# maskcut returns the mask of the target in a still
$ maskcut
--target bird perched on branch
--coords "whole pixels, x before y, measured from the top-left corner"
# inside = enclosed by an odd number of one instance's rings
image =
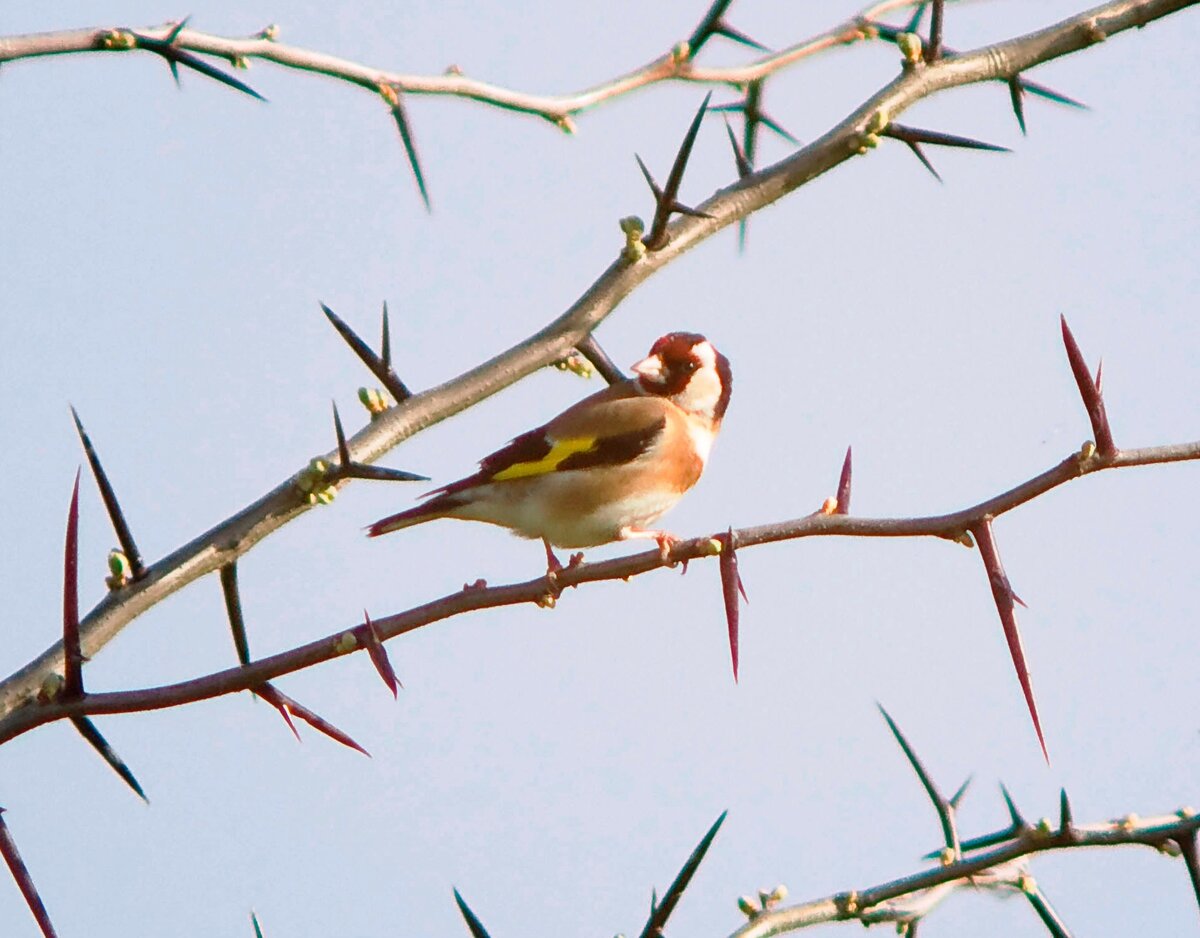
[[[551,571],[560,567],[551,547],[579,548],[632,538],[653,538],[665,556],[676,538],[666,532],[647,528],[678,501],[700,478],[730,400],[732,379],[728,360],[702,335],[675,331],[656,340],[647,357],[633,366],[634,377],[606,388],[578,402],[542,426],[525,433],[480,461],[480,471],[428,493],[426,503],[377,521],[367,529],[372,537],[439,518],[479,521],[507,527],[520,537],[543,539]]]

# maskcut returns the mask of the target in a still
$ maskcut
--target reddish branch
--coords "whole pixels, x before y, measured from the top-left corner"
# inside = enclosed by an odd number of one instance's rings
[[[811,536],[902,537],[933,536],[958,541],[984,518],[998,516],[1080,476],[1102,470],[1200,459],[1200,441],[1190,443],[1121,451],[1110,457],[1074,454],[1044,472],[1000,494],[972,506],[948,514],[906,518],[866,518],[820,512],[800,518],[731,531],[739,549]],[[364,623],[241,667],[229,669],[181,683],[121,692],[88,694],[80,700],[39,704],[20,708],[0,721],[0,744],[40,725],[71,716],[133,712],[162,709],[260,687],[265,682],[332,659],[353,650],[369,650],[373,639]],[[664,561],[657,549],[596,563],[584,563],[558,571],[554,585],[544,575],[519,583],[490,587],[472,587],[394,615],[371,620],[380,639],[386,640],[427,625],[472,611],[518,604],[546,605],[546,598],[574,585],[631,578],[677,563],[717,555],[713,542],[729,535],[725,534],[678,542]]]

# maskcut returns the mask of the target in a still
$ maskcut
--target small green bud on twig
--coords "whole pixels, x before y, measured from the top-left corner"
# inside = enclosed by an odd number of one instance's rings
[[[629,263],[636,263],[646,254],[646,246],[641,240],[645,230],[643,219],[637,216],[628,216],[620,220],[620,227],[625,236],[626,240],[622,255]]]
[[[39,701],[44,702],[51,702],[57,699],[65,683],[65,678],[56,672],[50,672],[42,681],[38,694]]]
[[[923,60],[923,48],[922,41],[919,35],[908,31],[897,36],[896,43],[902,54],[904,64],[910,68]]]
[[[105,580],[110,590],[117,590],[132,581],[133,577],[132,567],[126,555],[118,549],[114,549],[109,552],[108,563],[110,574]]]
[[[561,371],[568,371],[582,378],[591,378],[594,374],[594,370],[591,364],[585,357],[578,353],[573,353],[554,362],[552,366]]]
[[[100,37],[101,48],[117,51],[134,49],[137,45],[136,37],[132,33],[122,30],[109,30]]]
[[[377,388],[360,387],[358,391],[359,400],[368,411],[372,421],[387,410],[390,406],[383,392]]]

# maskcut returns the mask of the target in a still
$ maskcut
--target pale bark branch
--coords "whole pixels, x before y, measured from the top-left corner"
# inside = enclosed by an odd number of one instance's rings
[[[1132,815],[1125,819],[1056,829],[1030,828],[1011,841],[986,852],[876,886],[849,891],[784,908],[765,910],[732,934],[730,938],[768,938],[835,921],[859,921],[865,925],[881,922],[912,921],[921,918],[956,890],[981,888],[1023,891],[1037,888],[1021,861],[1037,853],[1126,845],[1142,845],[1178,853],[1177,841],[1192,836],[1200,826],[1200,816],[1183,809],[1175,814],[1143,819]]]
[[[386,84],[403,93],[460,97],[510,110],[539,116],[571,130],[570,117],[643,87],[666,81],[736,85],[763,78],[824,50],[871,38],[866,25],[890,12],[913,6],[915,0],[884,0],[865,7],[861,13],[828,30],[743,65],[715,68],[699,66],[681,50],[670,50],[638,68],[585,89],[556,96],[519,91],[464,76],[453,68],[440,76],[415,75],[374,67],[316,50],[287,45],[270,38],[278,31],[272,26],[249,38],[223,37],[191,29],[180,30],[174,44],[187,51],[217,56],[236,64],[254,59],[333,78],[374,91]],[[96,27],[65,31],[0,38],[0,63],[19,59],[68,54],[136,51],[113,39],[136,34],[162,40],[170,33],[174,24],[136,28]]]

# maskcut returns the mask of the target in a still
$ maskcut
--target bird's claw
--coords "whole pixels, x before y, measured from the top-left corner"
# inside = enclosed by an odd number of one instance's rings
[[[666,532],[657,532],[654,537],[659,549],[660,558],[662,563],[669,566],[674,566],[676,562],[672,562],[670,556],[675,545],[679,543],[679,539],[675,536]],[[684,561],[685,567],[686,570],[686,561]]]

